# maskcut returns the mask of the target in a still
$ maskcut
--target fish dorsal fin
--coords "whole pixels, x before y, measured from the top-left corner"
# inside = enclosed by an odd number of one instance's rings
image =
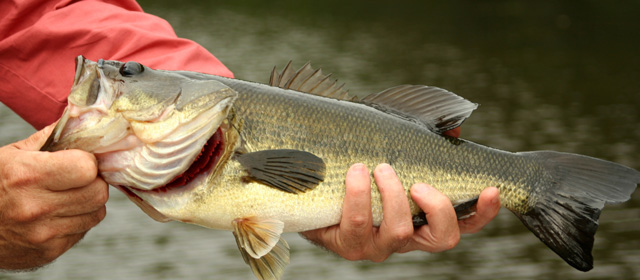
[[[247,179],[291,193],[300,193],[315,188],[318,184],[324,180],[325,172],[325,164],[323,160],[313,154],[303,151],[287,149],[278,149],[276,150],[266,150],[243,154],[237,156],[236,160],[244,167],[248,174]]]
[[[453,129],[459,126],[471,115],[472,111],[476,109],[478,105],[467,100],[449,91],[436,87],[420,85],[402,85],[390,88],[381,92],[364,97],[360,102],[383,111],[406,118],[418,120],[426,125],[432,131],[441,134],[446,131]]]
[[[284,227],[284,223],[278,220],[272,219],[259,219],[251,217],[249,218],[240,218],[233,221],[234,235],[236,242],[245,262],[250,265],[255,276],[259,279],[280,279],[284,270],[290,259],[288,243],[281,237]]]
[[[330,78],[332,74],[324,75],[321,69],[313,69],[309,62],[296,71],[291,67],[291,61],[290,61],[283,69],[282,73],[278,73],[275,67],[272,71],[269,84],[272,86],[299,91],[325,97],[343,100],[351,100],[347,90],[344,89],[344,84],[338,84],[336,80]]]

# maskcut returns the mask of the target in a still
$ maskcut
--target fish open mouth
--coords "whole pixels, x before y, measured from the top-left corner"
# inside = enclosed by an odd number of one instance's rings
[[[199,155],[194,160],[188,169],[170,181],[170,182],[163,186],[158,187],[147,191],[156,192],[166,192],[173,189],[181,187],[186,185],[201,174],[208,171],[217,164],[223,154],[224,148],[224,136],[221,128],[218,128],[216,132],[204,145]]]

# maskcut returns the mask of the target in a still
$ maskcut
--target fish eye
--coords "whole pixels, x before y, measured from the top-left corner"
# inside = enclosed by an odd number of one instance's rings
[[[141,73],[144,71],[144,66],[137,62],[131,61],[124,63],[121,67],[120,66],[119,72],[122,76],[126,77],[130,77]]]

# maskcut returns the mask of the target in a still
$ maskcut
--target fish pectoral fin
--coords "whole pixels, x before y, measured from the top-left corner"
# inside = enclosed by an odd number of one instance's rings
[[[474,198],[456,203],[453,205],[458,220],[468,219],[476,213],[476,208],[479,196],[474,197]],[[429,224],[426,218],[426,214],[424,212],[420,212],[412,217],[414,227],[417,227]]]
[[[284,271],[284,269],[289,263],[289,247],[286,241],[280,237],[284,227],[284,223],[278,220],[271,219],[261,220],[253,218],[241,218],[233,221],[233,225],[234,229],[233,233],[238,247],[245,262],[251,267],[254,274],[258,279],[280,279]]]
[[[479,106],[447,90],[436,87],[420,85],[400,85],[377,93],[366,96],[359,102],[382,111],[402,118],[414,120],[427,126],[427,128],[436,133],[441,134],[459,126],[471,115],[472,111]]]
[[[316,187],[319,183],[323,181],[325,176],[325,164],[322,159],[311,153],[297,150],[285,149],[279,149],[277,150],[267,150],[238,155],[236,159],[244,167],[248,174],[247,179],[291,193],[296,193],[305,192]]]

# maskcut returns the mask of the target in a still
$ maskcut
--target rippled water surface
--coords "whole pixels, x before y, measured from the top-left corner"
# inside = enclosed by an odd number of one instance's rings
[[[433,85],[446,88],[482,105],[463,126],[463,137],[489,146],[512,151],[549,149],[584,154],[618,162],[640,169],[640,40],[637,2],[611,3],[588,1],[578,3],[560,2],[533,5],[517,1],[486,2],[376,1],[324,1],[320,2],[272,1],[145,1],[140,2],[145,10],[169,20],[179,35],[199,42],[217,56],[241,79],[266,82],[273,65],[281,67],[292,59],[297,66],[309,61],[343,81],[352,93],[364,95],[405,83]],[[594,250],[595,268],[587,273],[578,272],[566,264],[524,228],[508,210],[502,210],[499,216],[480,233],[465,236],[454,250],[436,254],[416,252],[394,256],[384,263],[350,262],[312,246],[295,234],[285,234],[292,248],[292,260],[285,274],[285,279],[549,279],[640,279],[640,192],[636,191],[630,202],[609,207],[603,212]],[[0,274],[0,279],[251,279],[249,268],[243,262],[230,232],[216,231],[179,223],[158,223],[149,218],[117,191],[112,189],[107,218],[88,234],[85,239],[54,263],[38,271],[16,274]],[[4,145],[28,135],[34,131],[4,106],[0,106],[0,140]],[[69,79],[73,79],[73,69],[67,69]]]

